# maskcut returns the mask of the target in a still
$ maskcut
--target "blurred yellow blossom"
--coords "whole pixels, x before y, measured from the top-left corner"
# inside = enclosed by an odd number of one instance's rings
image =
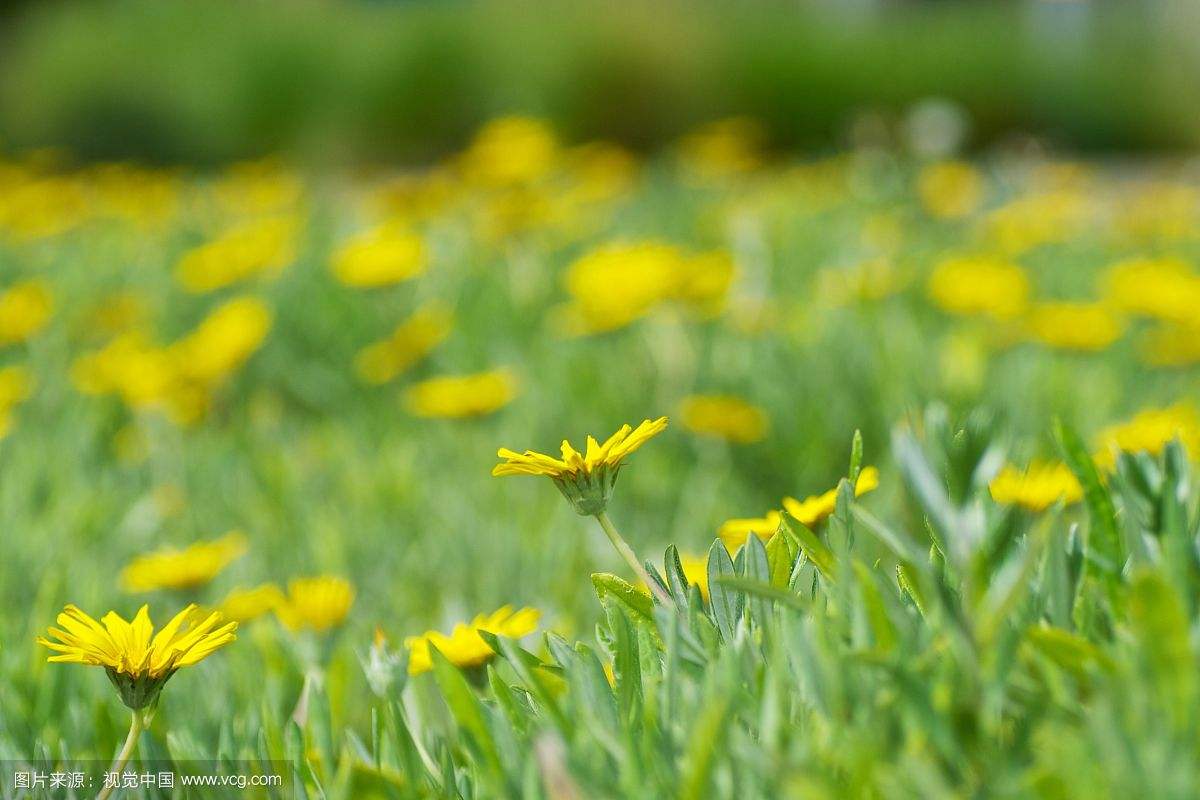
[[[738,117],[709,122],[686,135],[677,143],[678,156],[685,175],[698,181],[717,181],[754,170],[762,163],[765,132],[760,124],[752,119]]]
[[[1161,367],[1183,367],[1200,363],[1200,318],[1190,324],[1181,324],[1164,322],[1145,332],[1139,344],[1139,352],[1143,361],[1152,366]]]
[[[718,530],[718,535],[729,552],[734,552],[744,544],[750,534],[754,534],[765,541],[770,539],[778,530],[782,522],[782,514],[776,510],[770,510],[762,518],[736,518],[725,521]]]
[[[450,334],[454,317],[449,310],[433,304],[419,308],[406,320],[398,325],[389,337],[369,345],[360,350],[355,359],[355,371],[366,383],[383,384],[395,378],[424,358]]]
[[[92,214],[83,182],[72,176],[31,174],[22,173],[20,179],[7,183],[0,192],[0,231],[16,241],[42,239],[62,234],[81,224]]]
[[[13,284],[0,295],[0,346],[25,341],[45,327],[49,320],[53,309],[53,300],[49,286],[42,280],[32,279]]]
[[[305,188],[300,176],[275,159],[267,158],[262,160],[235,163],[226,168],[212,186],[212,195],[221,213],[237,217],[271,215],[293,212],[303,200]]]
[[[1000,251],[1015,256],[1044,244],[1065,241],[1079,232],[1092,208],[1083,192],[1076,190],[1060,190],[1019,197],[990,213],[985,224],[987,235]]]
[[[1115,468],[1117,452],[1160,454],[1167,443],[1177,437],[1186,448],[1190,457],[1194,459],[1200,456],[1200,417],[1193,406],[1185,404],[1177,404],[1169,407],[1145,409],[1124,422],[1112,425],[1102,430],[1097,437],[1099,448],[1096,459],[1101,466],[1111,470]]]
[[[1124,324],[1105,304],[1082,302],[1045,302],[1036,304],[1030,310],[1025,324],[1030,336],[1038,342],[1057,349],[1084,351],[1098,351],[1107,348],[1123,334]]]
[[[243,364],[260,346],[272,324],[272,313],[262,301],[254,297],[244,296],[229,300],[216,308],[191,332],[171,346],[171,353],[184,377],[206,386],[216,385]]]
[[[234,560],[245,553],[247,546],[245,536],[239,532],[233,531],[214,541],[196,543],[184,549],[165,549],[137,557],[126,566],[119,578],[126,592],[145,592],[160,589],[184,590],[198,587],[208,583]]]
[[[555,167],[560,154],[557,138],[548,124],[541,120],[523,117],[509,116],[494,119],[483,126],[467,149],[458,158],[458,167],[467,182],[493,188],[526,183],[539,179]]]
[[[835,511],[836,506],[837,488],[835,487],[820,495],[809,496],[803,502],[791,497],[784,497],[783,505],[788,514],[806,526],[811,528],[821,523]],[[879,485],[879,472],[874,466],[862,467],[855,486],[855,497],[860,496],[875,490]]]
[[[518,639],[531,633],[537,628],[540,612],[532,607],[516,610],[507,605],[488,615],[478,615],[469,624],[457,623],[449,635],[431,630],[419,636],[407,638],[404,643],[410,652],[409,673],[415,675],[430,671],[433,667],[431,647],[435,648],[458,668],[469,668],[482,666],[492,659],[495,653],[479,633],[483,631],[499,637]]]
[[[1132,189],[1122,198],[1123,202],[1115,221],[1123,232],[1138,240],[1155,241],[1169,241],[1196,237],[1200,218],[1200,189],[1193,185],[1177,182],[1151,182]]]
[[[942,260],[936,266],[928,282],[929,295],[939,307],[948,312],[965,315],[980,314],[999,319],[1015,318],[1025,310],[1030,290],[1028,276],[1019,265],[989,257],[966,258],[956,257]]]
[[[699,555],[680,553],[680,561],[684,574],[690,585],[697,585],[705,602],[709,599],[708,574],[707,569],[708,560],[707,555]]]
[[[466,375],[440,376],[422,381],[408,388],[404,393],[405,405],[412,414],[422,417],[460,418],[482,416],[493,413],[513,400],[517,393],[516,379],[508,370],[500,369]]]
[[[733,395],[693,395],[684,399],[680,407],[679,415],[683,426],[695,433],[743,444],[757,442],[765,438],[769,428],[769,419],[763,409]]]
[[[355,589],[347,580],[334,576],[319,576],[289,580],[286,596],[275,607],[276,615],[287,628],[294,631],[308,629],[318,632],[325,632],[343,623],[355,599]]]
[[[1033,461],[1023,470],[1010,464],[1005,466],[990,483],[990,494],[995,502],[1006,505],[1017,505],[1035,512],[1043,511],[1061,500],[1067,504],[1077,503],[1083,498],[1082,488],[1075,476],[1067,466],[1060,462]]]
[[[423,273],[428,267],[428,258],[424,241],[419,235],[394,226],[387,225],[357,236],[340,246],[332,257],[331,268],[338,280],[348,286],[359,288],[373,288],[387,286],[409,280]]]
[[[917,184],[918,195],[925,210],[934,217],[946,219],[955,219],[971,215],[981,204],[984,191],[984,181],[977,169],[968,163],[959,161],[947,161],[927,165],[919,174]]]
[[[250,588],[237,588],[230,592],[221,603],[218,609],[224,617],[240,623],[252,620],[274,611],[284,602],[284,594],[277,585],[269,583]]]
[[[1159,257],[1155,258],[1134,258],[1115,263],[1104,272],[1101,281],[1101,289],[1106,300],[1113,306],[1129,313],[1187,324],[1196,318],[1196,309],[1200,307],[1200,278],[1186,261],[1177,257]]]
[[[176,272],[179,281],[189,292],[200,293],[220,289],[257,276],[277,274],[295,260],[298,221],[290,217],[268,217],[241,224],[218,237],[187,252],[179,261]]]

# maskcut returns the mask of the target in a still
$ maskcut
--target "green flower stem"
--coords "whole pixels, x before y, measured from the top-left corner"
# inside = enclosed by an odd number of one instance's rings
[[[116,760],[109,771],[118,773],[122,772],[132,756],[139,738],[147,723],[143,710],[132,710],[132,719],[128,735]],[[97,795],[96,800],[107,800],[114,791],[116,786],[106,786]]]
[[[617,530],[605,511],[600,511],[595,517],[619,555],[628,563],[637,576],[663,605],[669,607],[673,606],[673,602],[658,583],[651,578],[631,548]]]

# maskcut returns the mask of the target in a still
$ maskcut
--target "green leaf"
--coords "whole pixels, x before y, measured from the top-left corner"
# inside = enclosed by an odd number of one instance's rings
[[[771,584],[781,589],[786,589],[790,578],[795,561],[799,553],[799,549],[796,537],[784,525],[771,539],[766,545],[766,552]]]
[[[863,456],[863,437],[860,429],[856,429],[853,436],[850,462],[848,474],[848,478],[852,486],[857,486],[859,475],[861,471]]]
[[[447,706],[459,727],[465,731],[487,770],[491,773],[497,784],[503,784],[503,769],[499,751],[487,721],[483,706],[463,675],[435,646],[430,644],[430,653],[435,677]]]
[[[611,597],[638,617],[646,621],[653,621],[653,602],[649,594],[619,577],[609,573],[592,573],[591,579],[598,596],[602,600],[606,597]]]
[[[1148,686],[1159,696],[1162,706],[1160,710],[1170,718],[1178,732],[1188,727],[1197,699],[1197,664],[1190,647],[1188,619],[1182,598],[1160,572],[1141,571],[1133,578],[1130,595],[1129,610],[1131,625],[1144,661]]]
[[[1094,462],[1076,433],[1059,420],[1055,422],[1055,434],[1067,463],[1083,487],[1090,523],[1087,545],[1088,562],[1094,566],[1110,584],[1117,582],[1126,559],[1123,550],[1116,518],[1116,511],[1109,492],[1101,480]]]
[[[711,796],[710,787],[713,765],[729,726],[726,724],[730,700],[728,695],[722,693],[716,698],[709,698],[709,704],[701,713],[692,730],[692,735],[687,748],[687,767],[682,779],[682,784],[679,796],[682,800],[701,800]]]
[[[777,602],[802,611],[808,607],[802,598],[788,591],[777,588],[769,583],[763,581],[741,576],[723,576],[718,579],[720,583],[729,588],[738,590],[761,600]]]
[[[724,641],[732,643],[735,630],[743,611],[743,597],[741,593],[733,591],[722,583],[722,578],[735,576],[735,570],[733,562],[722,541],[718,538],[709,549],[707,567],[710,607],[713,616]]]
[[[791,533],[804,555],[818,570],[826,580],[833,581],[836,577],[836,562],[832,551],[805,525],[784,515],[784,527]]]
[[[770,587],[770,571],[766,551],[761,539],[755,535],[750,535],[741,551],[746,555],[744,565],[745,571],[743,577],[752,583],[760,583]],[[749,606],[751,619],[761,627],[768,623],[770,611],[770,606],[763,600],[761,595],[751,594]]]

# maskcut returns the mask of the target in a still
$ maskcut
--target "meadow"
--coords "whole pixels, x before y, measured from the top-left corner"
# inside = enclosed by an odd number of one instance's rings
[[[287,765],[298,797],[948,797],[1194,797],[1198,786],[1197,508],[1189,454],[1199,453],[1200,187],[1194,165],[1177,160],[1085,163],[1012,147],[972,161],[918,156],[894,141],[807,160],[768,151],[753,120],[707,124],[650,157],[604,142],[569,142],[539,120],[510,116],[488,123],[463,150],[430,167],[311,173],[271,158],[204,171],[120,163],[78,164],[55,150],[15,154],[0,163],[0,518],[0,761],[111,762],[133,719],[141,758]],[[237,622],[236,641],[212,638],[213,652],[169,662],[160,700],[122,696],[97,668],[47,662],[46,632],[66,605],[132,620],[143,603],[160,626],[194,602],[182,626]],[[526,465],[529,478],[491,474],[504,461]],[[109,672],[138,676],[154,654]]]

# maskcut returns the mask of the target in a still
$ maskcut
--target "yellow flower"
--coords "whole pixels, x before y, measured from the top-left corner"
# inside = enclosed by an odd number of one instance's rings
[[[782,521],[782,514],[776,510],[770,510],[763,518],[737,518],[728,520],[719,527],[718,534],[729,551],[734,552],[746,542],[750,534],[754,534],[765,541],[770,539],[778,530]]]
[[[422,381],[405,390],[405,404],[412,414],[423,417],[454,418],[476,417],[491,414],[511,402],[517,394],[516,380],[509,371],[501,369],[460,376],[440,376]]]
[[[226,622],[218,611],[199,617],[195,604],[186,607],[155,635],[146,605],[141,607],[131,623],[112,610],[98,622],[74,605],[67,605],[57,618],[58,627],[50,627],[47,637],[38,637],[38,643],[56,652],[47,661],[77,663],[104,667],[110,679],[118,689],[125,704],[135,711],[153,705],[166,681],[180,668],[196,664],[221,647],[235,640],[237,622]]]
[[[681,554],[680,561],[684,574],[690,585],[697,585],[705,602],[709,599],[708,574],[707,567],[707,555]]]
[[[684,427],[700,435],[719,438],[741,444],[757,442],[764,439],[769,429],[769,419],[762,409],[738,397],[730,395],[693,395],[685,398],[680,408],[680,418]]]
[[[1188,263],[1178,257],[1162,258],[1136,258],[1119,262],[1106,269],[1101,281],[1101,289],[1106,300],[1115,308],[1134,314],[1185,324],[1195,319],[1195,311],[1200,305],[1200,276],[1195,274]]]
[[[449,311],[438,306],[431,305],[420,308],[410,317],[399,325],[388,338],[367,346],[358,353],[355,360],[356,371],[363,380],[372,384],[381,384],[390,381],[424,358],[439,344],[446,339],[452,328],[453,316]]]
[[[1010,464],[1005,466],[990,483],[990,494],[995,502],[1007,505],[1017,505],[1035,512],[1043,511],[1061,500],[1067,504],[1079,502],[1082,498],[1082,488],[1075,476],[1066,465],[1060,462],[1049,462],[1033,461],[1024,471]]]
[[[784,498],[783,505],[788,514],[806,526],[811,528],[821,523],[835,511],[837,491],[836,487],[820,495],[809,496],[803,502],[790,497]],[[867,466],[860,471],[855,487],[855,496],[861,496],[876,489],[879,484],[879,472],[875,467]]]
[[[277,217],[249,222],[231,230],[214,240],[188,251],[179,261],[176,271],[178,280],[189,292],[198,293],[216,290],[259,275],[275,274],[282,270],[295,259],[298,222],[291,217]]]
[[[543,120],[510,116],[492,120],[482,127],[469,147],[458,159],[458,168],[468,182],[491,188],[525,184],[542,178],[554,168],[560,156],[558,143],[553,131]]]
[[[712,317],[721,313],[725,307],[728,293],[735,276],[735,267],[732,255],[725,250],[715,250],[687,257],[679,264],[680,278],[674,297],[688,306],[692,310],[703,317]]]
[[[952,258],[944,260],[935,267],[928,284],[929,295],[939,307],[951,313],[967,315],[980,314],[999,319],[1014,318],[1025,310],[1029,293],[1029,282],[1023,268],[1011,263],[987,257],[981,258]]]
[[[1079,302],[1046,302],[1037,304],[1031,309],[1026,323],[1029,333],[1035,340],[1053,348],[1082,351],[1098,351],[1107,348],[1121,336],[1125,325],[1104,304]]]
[[[478,615],[468,624],[457,623],[449,635],[431,630],[419,636],[406,638],[405,645],[410,650],[409,673],[415,675],[430,671],[432,667],[431,646],[436,648],[454,665],[461,668],[477,667],[487,663],[496,654],[478,632],[485,631],[500,637],[518,639],[536,630],[540,614],[537,609],[525,608],[518,611],[507,605],[488,615]]]
[[[333,255],[331,265],[332,271],[339,281],[348,286],[359,288],[373,288],[387,286],[409,280],[425,272],[429,263],[424,241],[417,234],[391,226],[384,226],[354,238],[342,245]]]
[[[4,345],[26,341],[34,334],[43,329],[49,321],[53,306],[52,296],[49,287],[44,281],[34,279],[16,283],[0,295],[0,345]]]
[[[751,171],[762,163],[762,147],[765,137],[763,127],[753,120],[745,118],[730,118],[705,124],[682,138],[678,145],[680,164],[690,178],[704,182],[721,180]]]
[[[283,603],[285,598],[279,587],[274,584],[263,584],[249,589],[238,588],[230,592],[222,602],[218,609],[224,617],[241,623],[255,619],[275,610]]]
[[[1116,467],[1116,452],[1160,454],[1168,442],[1178,438],[1193,459],[1200,455],[1200,417],[1191,405],[1178,404],[1164,408],[1143,410],[1127,421],[1103,429],[1098,436],[1100,448],[1095,460],[1102,466],[1110,470]]]
[[[523,475],[547,476],[552,479],[566,498],[571,502],[579,514],[589,516],[601,513],[607,505],[620,468],[626,458],[667,427],[668,421],[665,416],[654,420],[645,420],[635,429],[625,424],[602,444],[591,436],[587,436],[585,453],[577,452],[566,439],[561,444],[561,459],[531,451],[522,454],[502,447],[496,454],[506,462],[494,466],[492,476]]]
[[[144,592],[159,589],[190,589],[206,584],[246,551],[246,539],[241,533],[234,531],[214,541],[196,543],[182,550],[165,549],[135,558],[121,573],[121,583],[127,592]]]
[[[298,175],[274,159],[269,158],[261,160],[237,163],[229,166],[213,187],[213,196],[221,212],[236,216],[255,216],[276,214],[294,211],[304,198],[304,186]]]
[[[1077,232],[1086,218],[1089,207],[1086,194],[1077,190],[1058,190],[1019,197],[989,214],[986,223],[987,233],[1000,251],[1015,256],[1044,244],[1065,241]]]
[[[984,186],[982,177],[976,169],[968,163],[957,161],[948,161],[929,165],[923,169],[918,177],[917,189],[922,205],[931,216],[946,219],[956,219],[970,215],[978,208],[982,200]]]
[[[658,304],[675,296],[680,286],[680,277],[683,270],[684,256],[675,246],[657,242],[643,242],[631,244],[621,243],[603,245],[582,256],[569,266],[565,279],[566,288],[572,299],[566,308],[564,320],[569,333],[596,333],[618,329],[646,315]]]
[[[240,367],[260,346],[271,326],[272,313],[263,302],[253,297],[243,296],[227,301],[212,312],[189,334],[171,346],[170,353],[185,378],[207,386],[215,385]]]
[[[276,614],[284,625],[295,632],[306,628],[319,632],[327,631],[341,624],[347,616],[355,598],[354,587],[346,580],[331,575],[290,580],[287,595],[276,607]]]

